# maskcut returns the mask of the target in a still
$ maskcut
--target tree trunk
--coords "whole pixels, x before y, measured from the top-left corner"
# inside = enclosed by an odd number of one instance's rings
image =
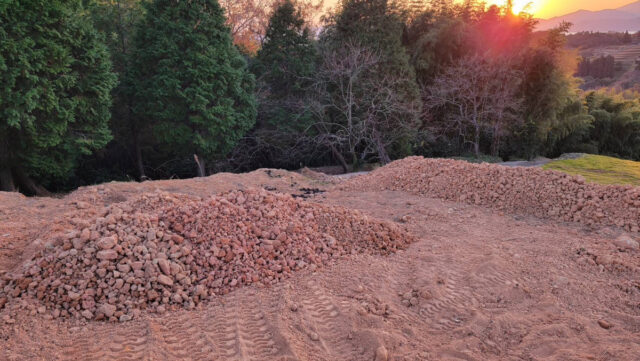
[[[13,168],[13,173],[18,184],[18,187],[22,193],[32,196],[49,196],[53,195],[46,189],[31,179],[25,171],[21,167]]]
[[[329,146],[333,155],[339,162],[342,167],[345,174],[349,172],[349,169],[347,164],[346,161],[342,155],[336,148],[333,144],[330,144]]]
[[[13,178],[13,175],[10,168],[8,168],[2,167],[4,168],[0,168],[0,191],[13,192],[17,191]]]
[[[205,160],[201,158],[196,154],[194,154],[194,158],[197,165],[198,175],[198,177],[206,177],[206,169]]]
[[[480,139],[480,131],[477,126],[475,130],[474,149],[475,155],[478,160],[480,157],[480,151],[479,147]]]
[[[374,141],[375,141],[379,159],[382,165],[385,165],[391,162],[391,160],[385,148],[380,136],[379,132],[376,130],[374,130]]]
[[[137,169],[138,167],[139,177],[140,181],[143,181],[147,179],[144,168],[144,166],[141,147],[139,136],[138,134],[135,134],[134,139],[134,144],[136,161]]]
[[[495,127],[494,128],[494,132],[492,142],[491,150],[492,156],[496,157],[499,156],[500,144],[500,138],[499,131],[500,131],[498,126],[497,126]]]

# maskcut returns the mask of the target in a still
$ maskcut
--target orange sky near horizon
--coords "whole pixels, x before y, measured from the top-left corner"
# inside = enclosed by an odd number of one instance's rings
[[[516,11],[522,9],[527,3],[531,3],[531,12],[537,17],[545,19],[570,13],[580,10],[590,10],[594,11],[606,9],[613,9],[635,2],[634,0],[560,0],[514,0],[514,4],[516,7]],[[491,3],[502,4],[505,2],[503,1],[497,0],[499,1],[487,1]]]
[[[580,10],[590,10],[594,11],[606,9],[614,9],[634,2],[637,0],[514,0],[515,11],[521,11],[527,4],[531,4],[528,11],[534,14],[536,17],[545,19],[566,14]],[[505,0],[485,0],[490,4],[496,4],[501,5],[505,3]],[[333,7],[338,0],[325,0],[325,4]]]

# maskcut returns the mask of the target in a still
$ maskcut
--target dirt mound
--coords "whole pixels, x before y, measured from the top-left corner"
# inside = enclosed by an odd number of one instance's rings
[[[357,211],[311,203],[262,190],[232,191],[206,199],[161,192],[144,194],[132,200],[107,207],[98,218],[72,220],[76,229],[63,237],[52,240],[18,271],[5,275],[0,282],[0,308],[8,301],[19,298],[40,301],[37,311],[56,317],[77,317],[126,321],[138,316],[142,310],[161,313],[178,308],[192,308],[198,303],[243,285],[276,283],[297,270],[308,268],[313,269],[334,259],[353,253],[387,254],[408,245],[413,238],[395,225],[369,219]]]
[[[535,168],[511,168],[489,164],[473,164],[462,161],[439,159],[427,159],[420,157],[411,157],[390,164],[367,175],[355,178],[340,185],[340,189],[349,190],[400,190],[431,197],[485,206],[505,211],[564,221],[578,222],[589,225],[618,226],[632,232],[638,232],[640,228],[640,188],[629,186],[609,186],[585,183],[584,178]]]

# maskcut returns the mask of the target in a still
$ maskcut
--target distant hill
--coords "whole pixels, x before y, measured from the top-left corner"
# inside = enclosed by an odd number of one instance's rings
[[[576,12],[540,21],[536,30],[547,30],[555,27],[564,21],[571,22],[573,25],[571,32],[591,31],[608,32],[610,31],[623,32],[627,31],[632,32],[640,31],[640,1],[615,9],[611,9],[596,11],[580,10]]]

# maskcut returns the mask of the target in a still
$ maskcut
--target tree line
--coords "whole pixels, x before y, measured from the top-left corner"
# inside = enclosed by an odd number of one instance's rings
[[[636,44],[640,41],[640,32],[636,32],[632,34],[628,32],[580,32],[567,35],[567,46],[571,48],[587,49],[608,46],[614,46]]]
[[[528,13],[514,14],[510,5],[487,7],[479,1],[342,0],[335,9],[320,17],[322,2],[303,0],[10,0],[0,3],[0,185],[2,190],[19,190],[28,194],[41,194],[104,181],[203,176],[219,171],[245,171],[263,167],[295,169],[304,166],[339,165],[347,172],[372,162],[384,164],[407,155],[448,156],[489,154],[500,159],[518,159],[580,150],[640,159],[640,107],[636,93],[615,94],[605,91],[582,93],[578,87],[576,54],[565,47],[569,23],[547,32],[534,32],[535,21]]]
[[[614,78],[616,69],[615,57],[611,55],[603,56],[592,58],[586,58],[582,59],[578,66],[577,75],[581,77],[586,77],[588,76],[596,78]]]

